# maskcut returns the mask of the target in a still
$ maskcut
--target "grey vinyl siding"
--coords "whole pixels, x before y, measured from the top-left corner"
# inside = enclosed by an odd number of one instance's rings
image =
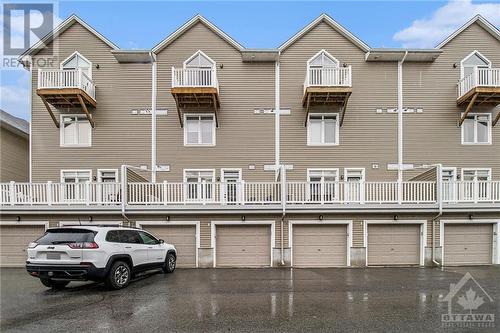
[[[168,108],[168,117],[158,117],[158,134],[157,138],[158,164],[170,164],[170,172],[158,173],[158,180],[165,179],[172,182],[181,182],[183,178],[183,169],[216,169],[216,177],[220,177],[220,168],[242,168],[242,178],[247,181],[272,181],[275,173],[263,170],[265,164],[274,164],[274,115],[253,114],[255,108],[274,108],[274,63],[242,63],[240,52],[225,41],[203,24],[198,23],[157,54],[158,72],[158,107]],[[170,92],[171,84],[171,67],[182,68],[183,62],[200,49],[217,63],[217,75],[219,83],[221,107],[218,118],[219,126],[216,130],[216,147],[184,147],[183,130],[180,126],[174,100]],[[249,164],[255,165],[255,170],[249,170]]]
[[[0,130],[0,182],[11,182],[9,181],[25,182],[29,181],[29,142],[28,138],[15,133],[2,127]]]
[[[76,22],[60,35],[44,49],[34,57],[33,82],[32,130],[33,142],[33,181],[59,181],[61,169],[91,169],[94,176],[99,168],[119,168],[123,164],[138,165],[142,164],[150,165],[151,141],[151,116],[131,115],[131,109],[151,107],[151,64],[119,64],[111,53],[111,48],[81,25]],[[97,106],[93,114],[96,126],[92,131],[92,148],[60,148],[60,135],[59,130],[52,121],[40,98],[36,93],[38,64],[43,63],[43,59],[52,57],[54,51],[52,68],[59,69],[59,64],[76,50],[93,63],[92,77],[96,87],[96,96]],[[64,112],[81,113],[81,110],[60,110]],[[59,118],[60,111],[53,108],[55,115]]]

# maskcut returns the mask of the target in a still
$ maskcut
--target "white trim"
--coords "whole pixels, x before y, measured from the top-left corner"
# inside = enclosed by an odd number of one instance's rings
[[[363,246],[365,249],[365,262],[366,266],[369,266],[368,259],[368,224],[385,224],[390,225],[413,224],[420,224],[420,247],[419,251],[420,261],[420,266],[425,266],[425,250],[427,243],[427,220],[368,220],[364,220],[364,231]]]
[[[197,51],[183,62],[183,68],[186,69],[186,64],[196,57],[196,56],[201,55],[211,62],[212,64],[212,69],[216,68],[216,62],[203,52],[204,51],[199,50]]]
[[[149,221],[136,221],[136,226],[142,229],[144,225],[165,226],[169,226],[174,225],[172,226],[180,225],[178,226],[187,225],[189,226],[194,225],[195,227],[196,246],[195,261],[195,267],[198,268],[199,266],[199,257],[200,241],[200,221]],[[174,245],[176,244],[171,244]]]
[[[477,22],[481,26],[498,40],[500,41],[500,31],[492,24],[482,16],[480,14],[476,15],[470,20],[463,25],[435,47],[436,49],[440,49],[453,39],[472,24]]]
[[[365,197],[365,193],[364,189],[365,189],[364,183],[366,180],[366,175],[365,168],[359,167],[351,167],[347,168],[344,168],[343,172],[344,190],[344,197],[345,199],[349,198],[349,185],[348,187],[346,183],[347,183],[348,173],[351,171],[361,171],[361,180],[358,182],[360,183],[359,188],[360,193],[359,194],[359,202],[363,204]]]
[[[183,182],[186,183],[186,172],[212,172],[212,182],[215,182],[215,169],[183,169]]]
[[[488,180],[491,180],[492,176],[492,168],[481,168],[468,167],[464,168],[461,168],[461,172],[460,173],[461,177],[461,181],[464,181],[464,171],[488,171]]]
[[[115,174],[115,182],[120,182],[119,174],[118,169],[97,169],[97,180],[98,182],[102,182],[102,172],[114,172]]]
[[[460,62],[460,77],[461,79],[464,78],[464,69],[463,62],[473,55],[475,54],[484,61],[488,63],[488,68],[491,68],[491,61],[486,57],[476,50],[475,50],[463,58]],[[467,67],[471,67],[475,68],[479,66],[469,66]]]
[[[327,14],[321,14],[321,15],[282,44],[278,49],[281,53],[282,52],[296,41],[305,35],[317,25],[323,21],[330,25],[334,29],[353,43],[361,49],[366,52],[370,50],[370,47],[349,31],[338,23]]]
[[[488,113],[470,113],[466,116],[473,116],[475,117],[474,122],[474,142],[465,142],[464,139],[464,135],[465,127],[463,123],[461,126],[461,144],[464,145],[491,145],[492,143],[492,114]],[[486,116],[488,119],[488,141],[486,142],[477,142],[477,123],[476,116]],[[463,113],[460,114],[463,116]]]
[[[164,48],[167,46],[196,24],[199,22],[202,23],[218,35],[236,49],[241,52],[245,48],[224,32],[201,15],[197,15],[191,19],[169,35],[152,49],[152,52],[157,54]]]
[[[184,127],[183,125],[184,131],[183,129],[184,139],[184,146],[187,147],[215,147],[216,145],[216,124],[215,115],[211,113],[184,113],[183,117],[184,117],[183,121]],[[212,143],[210,144],[206,144],[196,143],[198,144],[187,143],[187,117],[189,116],[194,116],[201,117],[208,116],[212,117]],[[200,139],[201,131],[201,127],[199,128],[200,132],[198,134]]]
[[[444,256],[444,236],[445,238],[444,229],[444,224],[493,224],[492,257],[492,264],[500,264],[500,219],[493,218],[491,219],[483,218],[485,219],[460,219],[440,220],[440,235],[439,244],[441,248],[442,254],[441,264],[444,266],[445,265]]]
[[[270,258],[271,258],[270,267],[273,267],[273,250],[275,247],[275,220],[264,220],[260,221],[256,220],[250,221],[211,221],[211,245],[213,256],[213,267],[216,268],[216,226],[219,225],[268,225],[271,227],[271,231]]]
[[[49,229],[49,222],[47,221],[26,221],[28,222],[22,221],[10,221],[0,220],[0,226],[24,226],[24,225],[28,226],[32,226],[41,225],[45,226],[45,230]]]
[[[221,168],[220,171],[221,182],[224,182],[225,180],[224,176],[224,172],[229,171],[235,171],[239,172],[239,177],[238,181],[242,181],[242,168]]]
[[[96,227],[102,224],[109,225],[123,226],[123,221],[96,221],[94,220],[90,222],[88,221],[84,221],[66,220],[62,220],[58,222],[58,227],[65,226],[84,226],[95,225]]]
[[[339,113],[332,112],[328,113],[309,113],[307,119],[307,146],[315,147],[330,146],[337,146],[340,144],[339,137],[340,128],[339,121]],[[325,134],[324,127],[324,119],[322,119],[322,124],[321,139],[322,143],[311,143],[310,136],[310,117],[313,116],[331,116],[334,115],[335,117],[335,142],[333,143],[324,143],[324,132]]]
[[[442,179],[443,173],[443,171],[453,171],[453,181],[456,181],[457,179],[457,167],[449,167],[443,166],[441,169],[441,175],[440,175]]]
[[[326,55],[336,63],[336,64],[338,68],[340,64],[339,60],[334,57],[328,52],[324,49],[322,49],[313,56],[307,60],[307,69],[311,68],[310,67],[310,62],[320,55],[320,54],[324,53]]]
[[[75,173],[82,172],[89,172],[90,175],[89,180],[91,182],[93,181],[92,174],[92,170],[90,169],[61,169],[60,172],[60,181],[61,183],[65,183],[63,179],[64,179],[63,174],[66,172],[77,172]]]
[[[68,144],[64,143],[64,125],[63,118],[66,117],[77,117],[85,119],[85,121],[88,121],[85,116],[86,115],[78,114],[60,114],[60,127],[59,131],[60,137],[60,147],[69,148],[87,148],[92,147],[92,143],[93,129],[89,121],[89,143],[87,144]]]
[[[326,225],[324,224],[333,225],[346,225],[347,229],[347,241],[346,262],[346,266],[349,267],[351,266],[351,256],[350,251],[352,247],[353,239],[352,238],[353,220],[289,220],[288,242],[290,249],[290,260],[292,268],[293,266],[293,225],[296,224],[319,225]]]
[[[80,52],[76,51],[69,56],[67,58],[60,62],[60,69],[63,70],[64,68],[64,63],[68,62],[70,59],[76,56],[77,56],[89,63],[89,73],[88,75],[91,80],[92,78],[92,70],[93,66],[92,62],[82,55]]]

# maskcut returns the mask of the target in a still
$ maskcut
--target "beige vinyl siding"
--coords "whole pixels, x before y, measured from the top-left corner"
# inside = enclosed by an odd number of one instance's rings
[[[151,64],[119,64],[111,53],[110,47],[78,23],[75,23],[54,40],[49,46],[34,57],[33,81],[32,131],[33,181],[60,181],[60,169],[91,169],[95,176],[98,168],[119,168],[123,164],[138,165],[142,164],[150,165],[151,139],[151,117],[144,115],[131,115],[131,109],[151,107]],[[52,121],[40,98],[36,93],[38,64],[43,64],[45,59],[52,60],[52,69],[59,69],[59,64],[76,50],[93,63],[92,77],[96,87],[97,108],[92,112],[96,126],[92,131],[92,148],[60,148],[60,133]],[[53,107],[55,115],[58,119],[60,112]],[[69,112],[81,113],[81,110],[76,109]],[[51,56],[54,49],[55,55]]]
[[[247,181],[272,181],[275,172],[263,171],[264,164],[274,164],[274,115],[253,114],[255,108],[274,108],[274,63],[243,63],[240,52],[231,46],[203,24],[198,23],[161,51],[157,55],[158,69],[158,107],[167,108],[170,113],[165,117],[158,117],[158,164],[169,164],[172,171],[158,174],[159,180],[167,179],[172,182],[181,182],[183,178],[183,169],[216,169],[216,177],[220,177],[220,168],[242,168],[242,178]],[[221,107],[218,118],[219,126],[216,130],[216,147],[184,147],[183,130],[180,126],[174,100],[170,92],[171,84],[171,67],[182,68],[183,62],[200,49],[217,63],[217,75],[219,83]],[[250,164],[256,165],[255,171],[247,169]]]
[[[423,113],[404,114],[404,155],[405,163],[441,163],[445,166],[460,168],[456,171],[460,174],[460,169],[466,167],[485,167],[492,168],[492,178],[497,180],[500,176],[500,128],[498,124],[492,128],[492,145],[461,145],[461,128],[456,125],[460,114],[466,107],[456,107],[457,91],[457,83],[460,78],[460,61],[476,49],[491,61],[493,68],[500,68],[500,42],[476,23],[468,28],[443,47],[443,53],[432,63],[405,63],[403,73],[405,106],[424,108]],[[473,108],[473,111],[483,111],[491,113],[491,107]],[[453,68],[454,63],[457,67]]]
[[[11,182],[9,181],[25,182],[29,181],[29,142],[28,138],[15,133],[2,127],[0,130],[0,182]]]
[[[433,181],[433,182],[437,181],[437,171],[435,167],[432,168],[419,174],[418,175],[411,178],[410,181]]]

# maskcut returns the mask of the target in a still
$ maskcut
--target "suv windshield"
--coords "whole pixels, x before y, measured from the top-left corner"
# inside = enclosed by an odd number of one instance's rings
[[[49,230],[40,238],[35,242],[41,245],[51,245],[72,243],[89,242],[93,242],[95,234],[93,231],[84,229],[68,228],[62,228],[58,229],[53,229]]]

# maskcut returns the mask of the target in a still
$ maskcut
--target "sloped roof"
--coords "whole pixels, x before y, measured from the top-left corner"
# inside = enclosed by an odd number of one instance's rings
[[[14,116],[1,109],[0,110],[0,123],[1,127],[3,127],[12,131],[17,131],[21,134],[29,135],[29,123],[25,120]]]
[[[198,14],[180,27],[176,30],[155,46],[152,50],[153,53],[157,53],[167,46],[179,37],[185,32],[198,23],[202,23],[219,36],[235,48],[240,51],[244,50],[244,47],[235,40],[212,23],[201,15]]]
[[[439,44],[435,48],[439,49],[443,47],[449,42],[466,29],[473,24],[476,23],[478,24],[498,40],[500,41],[500,30],[497,28],[485,18],[479,14],[473,17],[472,19],[467,22],[461,27],[454,32]]]
[[[306,34],[320,23],[325,22],[361,49],[366,52],[370,50],[370,47],[365,43],[345,28],[328,15],[324,13],[317,18],[282,44],[279,48],[280,52],[284,50]]]

